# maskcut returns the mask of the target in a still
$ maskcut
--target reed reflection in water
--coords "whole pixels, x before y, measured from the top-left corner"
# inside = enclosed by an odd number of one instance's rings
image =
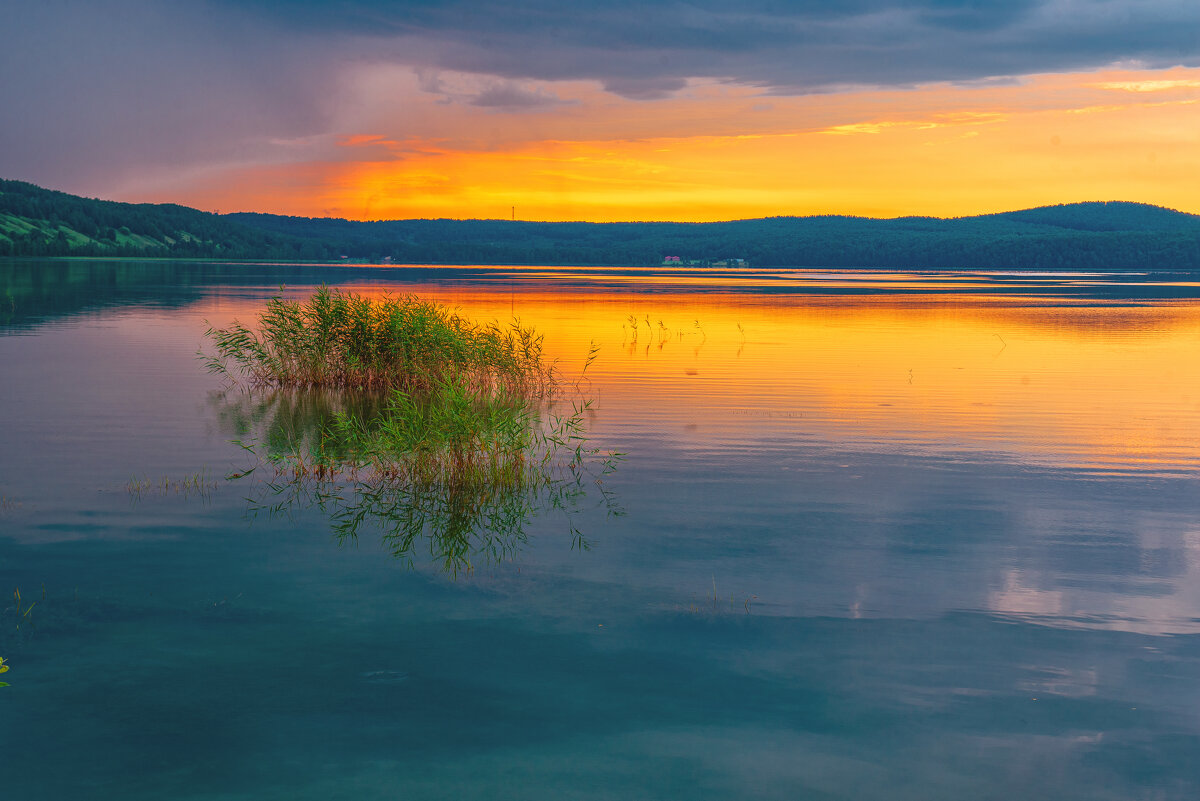
[[[255,464],[228,476],[240,480],[263,468],[268,475],[252,486],[249,513],[278,517],[309,508],[324,514],[338,543],[355,542],[368,531],[378,533],[390,555],[411,565],[425,551],[434,566],[449,576],[514,558],[526,541],[529,522],[540,513],[557,512],[576,549],[587,550],[590,544],[574,519],[584,505],[602,506],[610,517],[622,514],[614,495],[603,485],[623,454],[602,451],[588,442],[584,415],[591,402],[579,398],[550,401],[533,414],[527,408],[483,403],[450,387],[416,400],[406,394],[281,388],[232,389],[211,394],[209,401],[222,428],[255,459]],[[464,427],[477,433],[465,439],[433,440],[429,432],[440,429],[436,418],[453,418],[455,426],[471,415],[488,416]]]

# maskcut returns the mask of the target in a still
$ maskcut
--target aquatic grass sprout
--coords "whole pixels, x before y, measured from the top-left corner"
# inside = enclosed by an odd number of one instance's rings
[[[329,387],[363,389],[402,389],[412,392],[429,391],[451,379],[465,386],[529,397],[545,394],[553,387],[553,366],[544,362],[541,335],[519,322],[477,324],[438,303],[412,295],[370,297],[323,287],[303,302],[272,297],[254,329],[236,321],[224,328],[210,328],[205,332],[215,348],[215,355],[203,355],[211,371],[257,384],[287,387]]]
[[[216,482],[211,479],[205,469],[192,474],[175,478],[168,476],[155,480],[147,476],[131,477],[125,488],[128,494],[137,501],[145,495],[155,495],[164,496],[172,493],[186,497],[196,496],[207,499],[218,486]]]

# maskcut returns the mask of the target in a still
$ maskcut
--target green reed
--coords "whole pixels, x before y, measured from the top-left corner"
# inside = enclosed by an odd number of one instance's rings
[[[27,635],[29,627],[33,624],[32,612],[37,603],[33,602],[26,603],[21,594],[19,588],[15,588],[13,592],[13,604],[0,610],[0,627],[4,631],[6,643],[12,644],[11,638],[15,632],[19,637],[23,626],[25,626]],[[6,673],[10,669],[4,657],[0,657],[0,674]],[[8,683],[0,681],[0,687],[9,687]],[[45,588],[43,584],[42,593],[42,600],[45,601]]]
[[[584,423],[591,402],[578,394],[583,376],[565,389],[554,368],[543,359],[541,336],[519,323],[479,325],[438,304],[412,296],[370,298],[323,287],[304,302],[272,298],[253,329],[239,323],[206,332],[216,351],[207,361],[211,370],[228,376],[246,391],[231,400],[228,390],[213,396],[219,418],[258,462],[227,477],[241,479],[266,464],[272,475],[258,485],[251,511],[276,515],[314,506],[327,516],[338,540],[356,539],[363,527],[378,528],[392,554],[411,559],[420,542],[448,574],[469,571],[480,561],[508,559],[524,541],[526,522],[542,509],[563,511],[577,547],[588,547],[572,519],[590,482],[599,489],[600,502],[611,513],[620,513],[600,479],[612,471],[622,454],[604,453],[588,444]],[[553,400],[567,388],[579,400]],[[594,345],[583,370],[597,357]]]
[[[435,302],[412,295],[370,297],[323,287],[304,302],[272,297],[254,329],[236,321],[224,328],[210,328],[205,332],[215,349],[215,355],[203,355],[211,371],[260,385],[365,389],[401,389],[411,392],[430,391],[451,379],[465,387],[528,397],[542,396],[553,387],[553,369],[543,360],[541,335],[515,320],[508,325],[476,323]]]

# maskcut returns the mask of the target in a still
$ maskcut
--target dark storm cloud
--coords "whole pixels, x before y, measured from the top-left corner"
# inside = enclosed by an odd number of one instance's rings
[[[534,110],[560,102],[552,93],[521,84],[528,80],[592,79],[614,94],[646,102],[672,94],[694,77],[726,79],[761,87],[765,94],[817,92],[852,85],[902,85],[938,81],[962,81],[1090,68],[1128,60],[1152,67],[1199,63],[1200,3],[1187,0],[890,0],[591,1],[371,0],[332,3],[307,0],[109,0],[105,2],[0,0],[0,176],[25,178],[77,191],[102,191],[125,172],[220,162],[256,164],[286,155],[287,143],[338,131],[335,112],[344,67],[357,63],[396,64],[417,69],[427,91],[436,92],[439,70],[483,75],[482,89],[445,98],[501,111]]]
[[[765,0],[668,2],[573,2],[558,0],[496,3],[479,0],[382,0],[342,3],[302,2],[282,4],[260,0],[236,1],[273,25],[297,31],[336,31],[394,41],[394,58],[417,60],[429,66],[517,78],[598,80],[613,92],[637,98],[655,98],[691,77],[727,78],[768,88],[775,93],[803,92],[847,85],[898,85],[938,81],[968,81],[991,77],[1092,68],[1120,61],[1136,61],[1152,67],[1197,63],[1200,4],[1185,0],[854,0],[831,2]]]
[[[262,20],[213,11],[197,3],[148,0],[0,2],[0,177],[25,179],[72,190],[101,193],[127,171],[213,161],[253,161],[263,156],[264,138],[304,137],[322,128],[322,99],[330,92],[328,64],[339,55],[318,38],[297,34],[279,38]]]
[[[683,78],[662,76],[645,78],[631,77],[608,78],[603,81],[604,90],[632,99],[643,100],[649,100],[667,97],[685,86],[686,82]]]
[[[524,89],[512,82],[503,82],[485,88],[468,101],[472,105],[511,111],[561,105],[569,103],[547,92]]]

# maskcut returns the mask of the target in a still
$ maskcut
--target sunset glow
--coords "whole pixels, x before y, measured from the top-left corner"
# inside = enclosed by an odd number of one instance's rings
[[[980,87],[937,85],[911,89],[767,98],[746,87],[701,84],[669,99],[650,102],[610,98],[578,85],[554,93],[575,100],[538,111],[505,114],[479,108],[439,109],[435,98],[415,92],[392,110],[373,104],[374,76],[363,77],[358,109],[376,109],[360,126],[312,143],[293,144],[301,160],[277,164],[227,167],[184,178],[132,182],[124,194],[131,199],[153,201],[176,199],[204,208],[367,219],[437,217],[612,221],[619,220],[708,221],[782,215],[842,214],[882,217],[906,215],[958,216],[1093,199],[1126,199],[1200,212],[1200,154],[1195,123],[1200,93],[1200,69],[1165,72],[1127,71],[1032,77],[1017,84]],[[406,135],[399,109],[408,117],[429,114]]]
[[[1184,4],[1035,0],[1024,4],[867,1],[850,4],[646,4],[639,8],[531,3],[502,8],[469,0],[452,3],[306,3],[292,10],[263,2],[205,4],[203,11],[136,0],[118,0],[139,24],[115,26],[115,14],[84,8],[66,18],[49,6],[20,8],[8,29],[45,31],[36,43],[0,34],[0,55],[23,80],[1,88],[10,106],[31,109],[0,132],[0,174],[73,193],[125,201],[180,203],[219,212],[248,211],[355,219],[445,218],[708,221],[785,215],[962,216],[1081,201],[1124,199],[1200,213],[1200,65],[1194,61],[1196,10]],[[111,47],[79,47],[79,38],[99,29]]]

